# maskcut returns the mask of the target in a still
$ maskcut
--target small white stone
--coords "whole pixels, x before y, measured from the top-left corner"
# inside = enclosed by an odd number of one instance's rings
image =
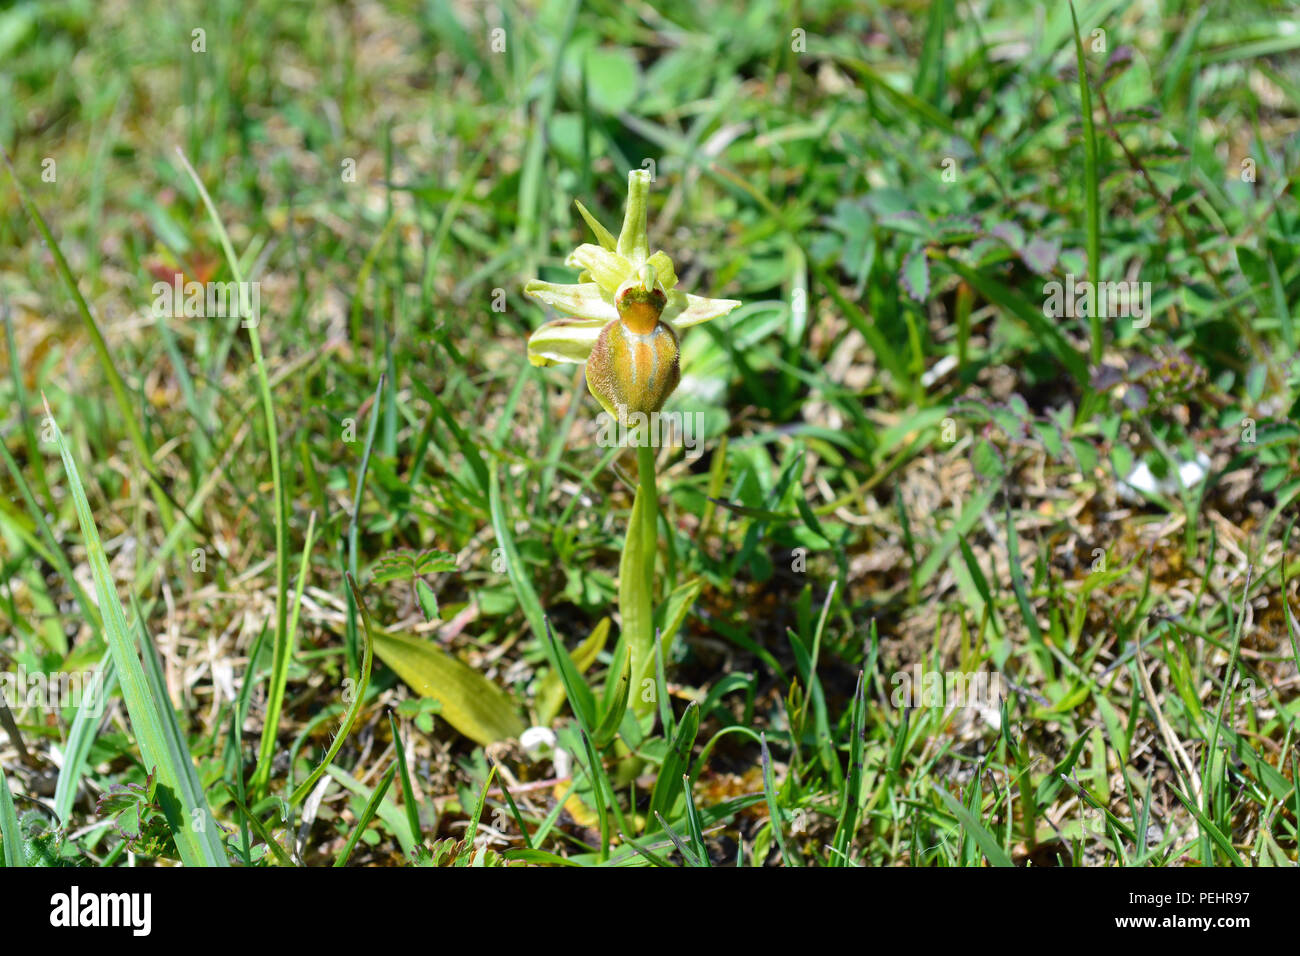
[[[1119,483],[1117,490],[1119,497],[1127,502],[1138,503],[1143,500],[1143,494],[1177,497],[1179,493],[1179,481],[1170,476],[1163,479],[1157,479],[1145,461],[1139,461],[1134,466],[1128,476]],[[1207,475],[1210,463],[1209,458],[1202,452],[1198,452],[1194,460],[1178,462],[1178,472],[1183,488],[1190,489],[1201,482]]]
[[[941,379],[958,365],[957,356],[949,355],[940,359],[930,370],[923,374],[920,381],[923,387],[928,388]]]
[[[557,742],[557,738],[554,732],[549,728],[540,726],[534,726],[525,730],[519,739],[522,747],[530,757],[535,758],[545,750],[553,749]]]
[[[550,757],[557,777],[566,778],[570,775],[571,759],[567,751],[557,746],[558,740],[556,734],[549,727],[533,726],[524,731],[519,738],[521,746],[530,759],[536,761]]]

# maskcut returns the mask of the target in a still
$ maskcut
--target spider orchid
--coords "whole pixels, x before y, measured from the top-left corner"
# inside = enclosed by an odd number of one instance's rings
[[[617,240],[578,202],[576,206],[599,242],[581,244],[566,258],[566,265],[581,270],[577,284],[560,284],[534,280],[525,285],[525,293],[566,315],[540,326],[528,340],[529,361],[539,366],[561,363],[585,363],[588,388],[607,412],[617,417],[620,408],[627,412],[658,412],[679,383],[679,330],[724,316],[742,303],[735,300],[706,298],[679,291],[673,262],[662,250],[650,255],[647,232],[647,201],[650,179],[649,172],[639,169],[629,172],[627,205],[621,231]]]
[[[617,240],[578,202],[577,209],[595,234],[598,244],[582,243],[566,258],[566,264],[581,271],[576,284],[556,284],[533,279],[525,286],[525,293],[566,315],[541,325],[528,340],[528,354],[531,364],[584,363],[588,389],[612,417],[657,413],[680,382],[678,330],[726,315],[742,303],[735,300],[706,298],[679,291],[673,262],[662,250],[650,255],[647,231],[647,199],[651,175],[645,170],[631,170],[628,176],[628,196],[623,224]],[[653,438],[642,434],[635,443],[638,455],[637,489],[619,568],[619,608],[627,656],[630,706],[637,717],[653,721],[654,697],[652,692],[655,630],[653,615],[654,568],[657,545],[657,500]]]

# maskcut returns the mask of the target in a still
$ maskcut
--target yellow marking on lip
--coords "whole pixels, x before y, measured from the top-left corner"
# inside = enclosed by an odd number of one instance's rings
[[[638,367],[644,369],[648,367],[648,375],[645,381],[645,389],[653,389],[657,359],[657,354],[646,341],[637,341],[634,346],[632,369],[632,382],[636,384]]]
[[[658,323],[662,308],[650,301],[636,302],[629,302],[625,301],[619,311],[620,317],[628,330],[637,335],[647,335],[654,331]]]

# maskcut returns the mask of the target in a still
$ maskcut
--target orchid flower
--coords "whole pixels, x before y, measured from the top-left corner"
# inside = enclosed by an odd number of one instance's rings
[[[561,284],[534,280],[525,285],[525,293],[566,315],[541,325],[528,340],[528,356],[533,365],[585,362],[588,388],[609,414],[617,416],[619,405],[629,412],[658,412],[679,382],[678,331],[725,315],[742,303],[735,300],[706,298],[679,291],[673,261],[662,250],[650,255],[647,232],[647,200],[650,177],[645,169],[629,171],[627,207],[618,240],[578,202],[577,207],[599,243],[582,243],[566,259],[566,265],[581,270],[577,284]]]

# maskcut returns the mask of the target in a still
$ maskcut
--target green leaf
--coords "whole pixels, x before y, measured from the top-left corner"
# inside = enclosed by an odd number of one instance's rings
[[[929,260],[926,246],[920,245],[905,257],[899,273],[899,280],[907,294],[916,302],[924,302],[929,295],[930,285]]]
[[[553,666],[543,676],[535,698],[538,715],[539,725],[549,726],[565,700],[565,688],[558,671]],[[611,619],[607,617],[601,619],[586,640],[571,655],[571,659],[579,675],[585,673],[603,649],[607,641],[611,626]]]
[[[422,612],[428,621],[439,619],[439,607],[436,595],[428,583],[422,578],[417,578],[415,585],[416,597]]]
[[[116,784],[100,796],[96,804],[96,815],[112,819],[113,825],[126,841],[138,841],[142,834],[143,815],[150,802],[150,797],[147,788],[130,782],[128,785]]]
[[[591,105],[600,111],[611,114],[617,114],[629,108],[638,96],[640,81],[640,72],[637,62],[627,50],[620,48],[597,48],[589,51],[584,59],[589,79],[588,86]]]
[[[575,204],[584,220],[592,230],[602,248],[611,251],[616,249],[617,241],[613,235],[602,225],[598,222],[580,201],[575,200]]]
[[[613,741],[625,716],[630,687],[630,655],[622,654],[623,665],[619,672],[618,681],[608,707],[592,734],[592,743],[598,749],[602,749]]]
[[[975,448],[972,457],[972,464],[979,473],[989,478],[999,478],[1003,476],[1005,471],[1001,458],[992,444],[986,439],[981,439]]]
[[[697,577],[676,586],[657,609],[655,617],[661,645],[666,648],[670,647],[673,639],[698,596],[703,585],[703,581]]]
[[[377,631],[372,634],[376,655],[416,692],[439,702],[442,716],[459,732],[483,745],[509,738],[517,738],[525,729],[508,694],[475,670],[431,643],[406,636]]]
[[[385,583],[397,580],[409,580],[421,576],[457,570],[457,556],[450,552],[431,550],[416,552],[404,549],[400,549],[383,555],[375,564],[372,579],[374,583]]]
[[[679,814],[678,802],[682,799],[683,775],[689,771],[691,750],[698,732],[700,720],[700,708],[693,700],[683,714],[652,790],[650,812],[660,812],[670,819],[676,819]]]

